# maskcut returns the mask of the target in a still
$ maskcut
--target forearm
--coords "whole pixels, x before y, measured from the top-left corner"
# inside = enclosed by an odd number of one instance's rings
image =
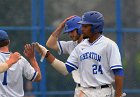
[[[39,67],[35,57],[33,58],[32,59],[31,57],[30,62],[32,66],[38,73],[38,74],[34,81],[40,81],[42,77],[41,76],[40,68]]]
[[[0,73],[5,72],[9,67],[7,63],[6,62],[4,63],[0,63]]]
[[[57,28],[52,34],[53,36],[58,38],[60,34],[65,26],[65,23],[70,19],[76,16],[74,15],[69,17],[68,17],[61,22]]]
[[[35,46],[36,50],[40,53],[42,54],[42,52],[44,56],[42,57],[45,57],[48,62],[57,70],[64,75],[68,74],[68,72],[64,63],[59,60],[56,59],[50,52],[51,51],[49,51],[44,47],[38,43],[36,43]]]
[[[47,41],[46,44],[46,46],[55,50],[58,50],[57,44],[58,38],[62,31],[64,27],[64,22],[62,22],[51,35]],[[53,44],[53,45],[52,46],[52,44]]]
[[[58,39],[58,37],[56,37],[52,35],[51,35],[47,41],[46,44],[46,46],[57,51],[58,49],[57,43]],[[52,46],[52,44],[53,44],[53,45]]]
[[[123,85],[123,76],[120,76],[116,75],[115,78],[115,84],[116,88],[115,91],[116,89],[115,96],[116,97],[121,97],[122,93]]]
[[[58,38],[62,31],[64,27],[64,24],[60,24],[52,34],[52,36],[57,37]]]
[[[9,59],[10,60],[8,60],[4,63],[0,63],[0,73],[4,72],[10,68],[13,64],[13,61]]]
[[[11,67],[13,63],[11,59],[7,60],[6,62],[8,66],[9,69]]]
[[[68,73],[67,69],[66,68],[65,63],[57,59],[49,52],[49,53],[46,58],[48,62],[50,62],[51,65],[59,72],[64,75],[67,75]]]

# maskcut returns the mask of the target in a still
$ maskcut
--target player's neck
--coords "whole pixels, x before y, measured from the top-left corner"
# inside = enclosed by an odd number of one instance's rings
[[[8,46],[3,46],[5,47],[0,47],[0,52],[9,52],[9,50]]]
[[[78,40],[78,45],[83,39],[83,35],[80,35],[79,39]]]
[[[94,33],[93,36],[92,34],[90,38],[89,36],[89,42],[92,43],[98,38],[102,35],[99,33]]]

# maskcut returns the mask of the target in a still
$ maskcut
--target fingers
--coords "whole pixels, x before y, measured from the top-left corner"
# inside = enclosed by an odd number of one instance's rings
[[[41,55],[44,55],[42,56],[46,55],[46,53],[48,50],[43,46],[37,42],[33,43],[32,44],[37,52]],[[30,45],[25,45],[26,50],[24,51],[27,52],[25,51],[31,48],[27,46],[29,46]]]
[[[24,47],[24,52],[30,51],[34,51],[34,45],[28,44],[27,43]]]
[[[34,42],[30,44],[34,47],[35,47],[40,44],[38,42]]]
[[[20,53],[16,52],[12,53],[10,53],[10,57],[9,58],[6,62],[8,65],[9,63],[9,67],[10,66],[15,63],[20,59],[21,59],[21,57]]]
[[[33,42],[32,45],[36,50],[38,48],[40,44],[37,42]]]
[[[36,45],[36,42],[33,42],[30,44],[35,45]]]
[[[76,16],[77,15],[73,15],[68,17],[64,20],[64,23],[72,18]]]
[[[24,52],[23,52],[25,56],[29,59],[31,59],[35,57],[34,48],[34,44],[26,44],[24,47]]]
[[[28,44],[27,43],[24,47],[26,51],[27,50],[32,49],[32,45]]]
[[[15,52],[12,54],[20,55],[20,53],[19,52]]]
[[[77,15],[74,15],[70,16],[67,18],[65,19],[68,20],[76,16]]]
[[[24,54],[27,55],[32,56],[29,54],[34,54],[34,45],[28,44],[27,43],[24,47]]]
[[[21,54],[17,52],[12,53],[19,59],[21,58]]]
[[[41,49],[40,45],[41,46],[38,42],[34,42],[36,43],[33,43],[35,50],[41,54],[42,53]]]
[[[25,49],[23,52],[25,56],[27,55]]]
[[[122,93],[122,97],[125,97],[126,95],[126,93]]]

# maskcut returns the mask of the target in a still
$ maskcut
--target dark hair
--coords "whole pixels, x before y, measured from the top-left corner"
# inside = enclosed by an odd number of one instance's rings
[[[8,40],[2,40],[4,41],[0,41],[0,47],[2,47],[6,46],[11,42]]]
[[[102,34],[102,30],[101,32],[98,33]]]

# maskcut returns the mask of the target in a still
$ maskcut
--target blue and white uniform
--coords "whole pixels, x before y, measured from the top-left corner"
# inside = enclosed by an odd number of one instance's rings
[[[76,41],[58,41],[57,44],[59,48],[58,54],[60,55],[63,54],[69,54],[70,55],[73,50],[78,44],[78,42]],[[79,95],[80,89],[81,91],[80,84],[80,78],[79,71],[78,70],[80,69],[74,69],[76,70],[72,71],[72,75],[73,79],[76,84],[75,92],[74,97],[78,97]]]
[[[74,50],[73,50],[66,63],[67,70],[70,72],[71,72],[74,70],[75,70],[79,69],[80,77],[80,82],[81,86],[85,88],[94,87],[99,87],[103,85],[110,85],[115,81],[114,78],[115,77],[113,71],[111,70],[116,69],[122,69],[121,57],[120,54],[119,49],[116,43],[108,38],[102,35],[92,43],[90,43],[88,39],[86,39],[77,45]],[[88,96],[91,97],[95,97],[93,96]],[[94,96],[97,97],[99,96]],[[108,97],[110,97],[109,95]]]
[[[0,97],[22,97],[24,96],[23,83],[23,76],[29,80],[32,81],[35,79],[38,73],[25,58],[21,56],[21,58],[18,62],[13,65],[5,72],[0,74]],[[2,63],[6,61],[9,57],[10,56],[10,52],[0,52],[0,63]]]
[[[59,55],[64,54],[69,54],[70,56],[71,53],[78,44],[78,42],[76,41],[59,41],[57,42],[59,49],[58,54],[61,54]],[[74,80],[75,83],[80,84],[80,78],[79,73],[77,68],[76,71],[75,69],[72,73],[72,76]]]
[[[65,54],[69,54],[70,55],[73,50],[78,44],[78,42],[76,41],[57,41],[57,44],[59,49],[58,54],[60,55]]]

